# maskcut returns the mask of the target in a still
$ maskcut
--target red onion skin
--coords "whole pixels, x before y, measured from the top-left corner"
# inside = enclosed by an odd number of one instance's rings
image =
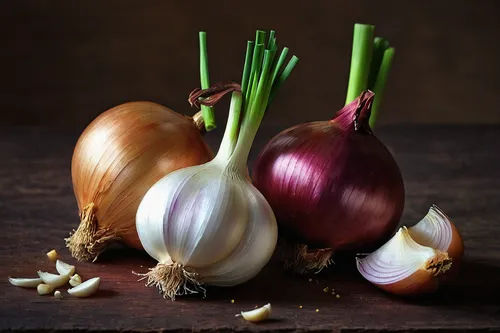
[[[280,233],[290,240],[318,248],[331,248],[335,251],[370,250],[383,243],[392,235],[397,226],[404,207],[404,184],[398,165],[386,147],[372,134],[367,122],[373,96],[370,91],[371,95],[362,96],[341,110],[333,120],[308,123],[295,126],[280,133],[267,144],[259,156],[253,172],[253,182],[269,202],[280,225]]]

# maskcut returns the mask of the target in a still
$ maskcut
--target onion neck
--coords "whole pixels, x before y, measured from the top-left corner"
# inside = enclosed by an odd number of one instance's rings
[[[339,125],[339,127],[346,131],[353,131],[361,133],[371,134],[372,132],[369,123],[372,105],[375,94],[369,90],[365,90],[356,99],[345,106],[340,110],[332,121]]]
[[[346,106],[353,101],[365,90],[372,90],[375,94],[371,115],[369,122],[373,128],[382,99],[394,54],[394,48],[390,47],[389,41],[380,37],[374,37],[375,26],[366,24],[355,24],[354,27],[350,71],[346,101]]]

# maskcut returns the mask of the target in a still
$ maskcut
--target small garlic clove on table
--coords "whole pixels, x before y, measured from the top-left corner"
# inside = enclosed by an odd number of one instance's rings
[[[57,272],[61,275],[66,275],[70,276],[74,274],[75,272],[75,266],[68,264],[60,260],[57,260],[56,263],[56,268]]]
[[[9,281],[12,285],[20,287],[31,288],[35,288],[40,284],[43,282],[41,278],[9,278]]]
[[[46,272],[38,271],[38,275],[42,280],[44,284],[47,284],[52,286],[55,288],[59,287],[65,284],[69,281],[69,275],[62,275],[54,274]]]
[[[52,261],[56,261],[56,260],[58,256],[58,255],[55,249],[52,250],[48,252],[47,253],[47,257]]]
[[[271,304],[269,303],[259,308],[248,311],[243,311],[241,312],[241,316],[246,320],[250,322],[259,322],[267,319],[270,315],[272,311],[271,308]]]
[[[81,276],[80,278],[79,274],[72,275],[69,281],[69,284],[73,287],[75,287],[81,284],[82,283]]]
[[[100,284],[100,278],[98,277],[94,277],[70,289],[68,289],[68,293],[71,295],[78,297],[86,297],[90,296],[95,293],[98,289]]]
[[[37,285],[37,291],[39,295],[45,295],[50,294],[53,292],[54,288],[53,286],[48,284],[42,284],[44,283]]]
[[[58,290],[54,292],[54,297],[58,299],[62,299],[62,297],[63,297],[61,292]]]

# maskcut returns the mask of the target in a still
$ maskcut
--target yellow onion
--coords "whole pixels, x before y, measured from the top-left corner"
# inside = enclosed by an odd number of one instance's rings
[[[112,242],[118,241],[135,248],[142,249],[135,226],[135,216],[140,202],[149,188],[167,174],[175,170],[207,162],[213,158],[213,154],[202,138],[203,120],[200,112],[191,118],[179,114],[161,105],[150,102],[130,102],[115,107],[101,114],[87,127],[77,142],[72,159],[72,179],[81,219],[79,227],[66,239],[66,243],[72,254],[77,260],[94,260]]]

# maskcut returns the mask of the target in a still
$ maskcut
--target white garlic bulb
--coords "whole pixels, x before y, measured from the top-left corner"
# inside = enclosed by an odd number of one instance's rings
[[[158,261],[159,265],[150,271],[148,278],[150,284],[157,284],[165,296],[172,297],[193,291],[186,283],[201,283],[220,286],[230,286],[240,284],[254,277],[268,262],[275,248],[277,240],[277,226],[274,214],[262,194],[244,177],[216,159],[206,164],[182,169],[170,174],[155,184],[144,197],[137,212],[136,225],[140,240],[148,254]],[[187,273],[185,278],[169,279],[161,279],[166,274],[171,276],[176,269]],[[169,288],[173,283],[175,288]]]
[[[191,93],[189,100],[192,105],[214,105],[224,94],[232,92],[232,97],[226,130],[217,156],[207,163],[178,170],[167,175],[149,189],[139,206],[136,217],[136,226],[140,240],[145,250],[160,263],[144,275],[148,285],[156,285],[165,297],[173,298],[177,295],[195,292],[204,284],[219,286],[233,286],[247,281],[259,273],[271,258],[277,243],[277,224],[273,211],[264,197],[252,184],[247,172],[248,155],[261,121],[269,104],[269,99],[286,79],[299,59],[293,56],[285,67],[284,62],[288,49],[284,47],[279,61],[273,61],[277,51],[276,40],[272,31],[269,45],[262,44],[266,33],[257,30],[256,44],[248,43],[241,86],[233,82],[219,83],[208,89],[201,90],[197,89]]]

